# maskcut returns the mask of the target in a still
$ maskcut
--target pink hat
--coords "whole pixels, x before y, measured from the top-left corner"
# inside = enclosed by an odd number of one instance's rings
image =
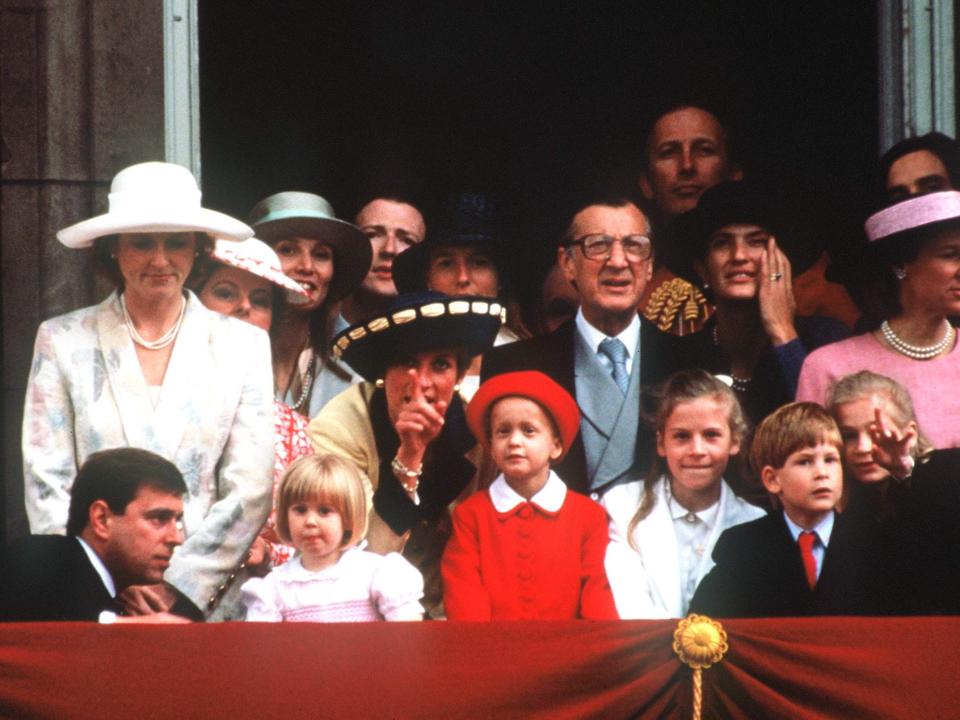
[[[269,281],[291,292],[304,296],[308,295],[307,291],[298,283],[283,273],[278,255],[267,244],[256,238],[250,238],[242,242],[228,241],[218,239],[210,256],[222,264],[244,270]]]
[[[960,221],[960,192],[951,190],[923,195],[906,200],[884,209],[870,216],[865,223],[865,229],[869,241],[873,242],[914,229],[947,221]]]

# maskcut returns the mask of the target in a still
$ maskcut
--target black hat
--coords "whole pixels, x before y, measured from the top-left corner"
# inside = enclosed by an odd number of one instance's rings
[[[271,195],[258,202],[250,212],[248,220],[257,237],[271,245],[282,239],[299,236],[318,239],[330,245],[334,255],[334,274],[328,290],[328,297],[334,300],[343,298],[359,286],[369,271],[372,261],[372,250],[370,242],[361,230],[349,222],[336,218],[332,206],[323,197],[311,193],[295,191],[286,191]]]
[[[664,241],[658,244],[658,252],[664,264],[674,273],[700,286],[703,282],[693,266],[705,257],[710,234],[727,225],[748,223],[758,225],[776,237],[777,244],[790,261],[794,277],[808,269],[817,261],[823,250],[823,240],[809,221],[816,213],[811,207],[806,214],[800,213],[800,202],[795,198],[782,198],[771,193],[765,185],[750,181],[727,181],[707,189],[702,195],[694,209],[677,217],[666,229]]]
[[[387,312],[368,321],[352,325],[334,338],[333,355],[342,360],[368,381],[381,378],[389,367],[410,356],[422,352],[441,349],[462,350],[472,358],[491,347],[505,317],[505,311],[499,302],[492,298],[472,296],[448,296],[441,293],[427,291],[400,295],[395,298]]]
[[[441,219],[435,230],[429,229],[425,240],[404,250],[393,261],[392,270],[394,282],[400,294],[427,290],[427,275],[431,252],[442,247],[472,247],[483,251],[496,266],[502,285],[508,276],[506,244],[497,222],[497,208],[484,194],[462,193],[455,198],[445,217]]]

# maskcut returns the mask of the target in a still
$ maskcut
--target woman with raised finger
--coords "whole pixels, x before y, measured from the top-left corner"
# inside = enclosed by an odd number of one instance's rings
[[[235,219],[201,207],[199,190],[191,172],[175,164],[148,162],[125,168],[112,181],[108,212],[60,231],[57,238],[69,248],[93,248],[95,262],[117,288],[102,303],[45,321],[38,330],[33,363],[28,381],[23,424],[23,451],[27,510],[32,533],[64,533],[72,483],[82,461],[98,450],[127,446],[144,448],[172,461],[182,471],[189,491],[184,504],[185,543],[177,549],[164,575],[166,584],[128,588],[123,595],[130,612],[147,613],[168,608],[173,598],[168,583],[182,592],[210,617],[230,617],[243,607],[221,599],[269,512],[273,414],[269,340],[266,332],[208,310],[185,285],[198,257],[208,253],[215,239],[236,242],[251,236],[251,229]]]
[[[738,181],[722,183],[704,192],[695,209],[677,219],[670,229],[665,262],[673,272],[700,285],[716,305],[716,312],[702,331],[682,339],[679,354],[688,364],[728,378],[750,421],[756,424],[777,407],[793,400],[800,368],[809,350],[847,336],[846,328],[837,321],[820,317],[797,318],[791,279],[817,259],[818,252],[807,250],[797,213],[791,214],[784,200],[775,197],[758,184]]]
[[[425,609],[436,612],[440,603],[439,562],[450,530],[449,507],[471,491],[482,453],[466,424],[463,403],[456,390],[471,359],[490,347],[501,325],[502,307],[492,298],[446,296],[438,293],[426,292],[398,296],[388,313],[348,328],[337,336],[333,351],[367,380],[336,396],[310,423],[309,432],[317,452],[333,452],[355,463],[364,477],[370,506],[369,549],[381,553],[400,551],[425,575]]]
[[[287,191],[274,194],[260,201],[250,212],[249,221],[258,237],[269,244],[279,256],[283,271],[306,291],[306,295],[285,292],[275,310],[275,317],[271,333],[276,398],[308,418],[314,417],[329,400],[359,379],[350,369],[331,355],[331,342],[339,301],[360,285],[369,270],[372,258],[370,242],[358,227],[336,217],[330,203],[321,196],[305,192]]]

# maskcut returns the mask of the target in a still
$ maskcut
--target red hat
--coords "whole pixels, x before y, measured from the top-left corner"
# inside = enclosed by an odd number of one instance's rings
[[[489,439],[487,429],[489,411],[493,404],[506,397],[525,397],[539,404],[550,417],[558,430],[564,456],[577,436],[581,416],[576,402],[566,390],[546,375],[538,371],[520,371],[497,375],[481,384],[467,408],[467,422],[474,435],[485,448],[489,448]]]

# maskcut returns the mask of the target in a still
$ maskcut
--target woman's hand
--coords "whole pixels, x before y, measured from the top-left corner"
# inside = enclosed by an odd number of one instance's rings
[[[444,423],[444,417],[447,407],[447,401],[439,400],[433,403],[428,402],[423,393],[416,370],[411,368],[406,373],[404,380],[403,402],[395,422],[395,429],[400,439],[400,446],[396,456],[404,466],[413,469],[420,468],[427,446],[441,433]]]
[[[761,319],[765,332],[773,345],[782,345],[797,337],[794,321],[796,306],[792,285],[792,270],[789,260],[776,244],[775,237],[770,235],[767,247],[761,256],[759,273],[758,296]]]
[[[126,587],[117,597],[129,615],[148,615],[167,612],[175,605],[176,598],[171,588],[164,582],[152,585],[139,585]]]
[[[262,536],[258,536],[254,541],[247,555],[246,564],[247,568],[251,575],[258,577],[263,577],[270,571],[270,548],[268,543]]]
[[[915,462],[912,453],[917,441],[917,430],[912,424],[902,431],[888,419],[880,406],[876,405],[874,409],[875,420],[869,426],[872,444],[872,453],[874,461],[889,472],[893,477],[901,480],[911,476]]]

